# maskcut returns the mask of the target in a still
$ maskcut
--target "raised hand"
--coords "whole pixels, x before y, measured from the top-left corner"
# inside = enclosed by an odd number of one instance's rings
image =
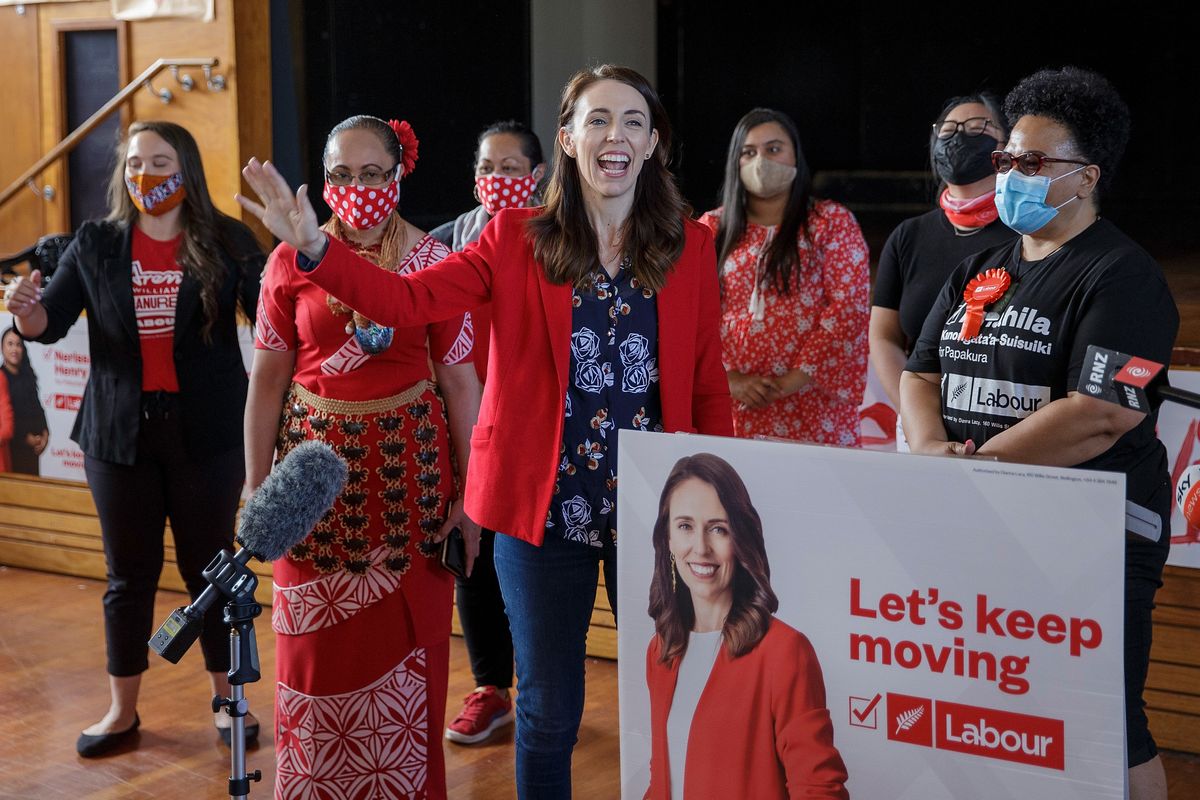
[[[303,184],[293,193],[284,178],[270,162],[261,162],[252,157],[241,172],[257,196],[259,203],[238,193],[234,197],[242,207],[259,218],[271,233],[281,240],[291,245],[311,259],[317,260],[323,255],[327,240],[325,233],[320,230],[316,215],[307,196],[307,185]]]

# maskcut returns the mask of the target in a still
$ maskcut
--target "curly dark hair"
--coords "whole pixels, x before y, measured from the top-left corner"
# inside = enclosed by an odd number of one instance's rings
[[[1077,67],[1067,66],[1060,69],[1043,69],[1021,80],[1005,98],[1004,109],[1010,124],[1014,126],[1021,117],[1029,115],[1046,117],[1066,127],[1079,156],[1100,168],[1097,195],[1103,194],[1111,184],[1129,138],[1131,122],[1129,108],[1108,80],[1097,72]]]

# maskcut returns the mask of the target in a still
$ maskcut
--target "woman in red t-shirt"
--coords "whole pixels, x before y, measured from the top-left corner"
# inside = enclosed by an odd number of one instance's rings
[[[79,736],[76,750],[84,757],[98,756],[132,740],[140,723],[136,705],[154,618],[154,597],[162,567],[164,526],[169,518],[179,570],[193,599],[209,585],[201,573],[218,550],[232,548],[234,524],[243,479],[241,421],[248,383],[238,341],[237,308],[249,317],[255,307],[264,257],[250,229],[212,206],[196,141],[186,129],[167,122],[137,122],[119,146],[109,189],[109,216],[80,226],[46,288],[38,271],[9,285],[6,304],[22,337],[48,344],[60,340],[86,309],[91,371],[72,435],[84,454],[85,471],[100,521],[109,578],[104,607],[111,703],[108,712]],[[206,613],[200,643],[214,694],[228,695],[229,644],[220,606]],[[214,722],[228,743],[230,717],[220,712]],[[248,719],[247,739],[257,736],[258,724]]]

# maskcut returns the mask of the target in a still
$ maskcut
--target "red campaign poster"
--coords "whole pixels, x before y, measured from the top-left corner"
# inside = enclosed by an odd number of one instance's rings
[[[623,798],[668,797],[676,780],[705,796],[810,796],[930,800],[987,797],[1122,798],[1125,776],[1123,662],[1124,476],[1117,474],[714,437],[622,432],[619,470],[619,677]]]
[[[36,382],[36,403],[40,410],[48,437],[45,447],[36,459],[26,459],[24,469],[20,458],[13,461],[16,471],[48,477],[85,482],[82,453],[70,436],[85,390],[90,371],[87,322],[86,315],[81,317],[63,339],[51,345],[43,345],[36,342],[23,342],[4,350],[6,370],[33,375],[33,380],[8,381],[10,386],[30,387]],[[39,427],[28,422],[39,412],[31,407],[32,398],[10,397],[15,429]],[[247,326],[240,326],[239,336],[244,362],[248,370],[252,360],[253,350],[252,330]],[[12,315],[0,311],[0,331],[8,331],[12,326]],[[14,447],[10,441],[2,441],[0,447]],[[16,338],[9,334],[3,340],[13,342]],[[0,402],[0,413],[6,413],[4,406]],[[24,366],[18,363],[25,358]]]
[[[1168,465],[1172,479],[1172,486],[1178,487],[1185,471],[1191,466],[1200,464],[1200,410],[1195,409],[1168,402],[1159,409],[1158,434],[1167,449]],[[1172,544],[1167,564],[1185,567],[1200,568],[1200,525],[1187,523],[1177,505],[1172,510],[1171,528]],[[1193,392],[1200,393],[1200,370],[1173,369],[1168,376],[1173,387]]]

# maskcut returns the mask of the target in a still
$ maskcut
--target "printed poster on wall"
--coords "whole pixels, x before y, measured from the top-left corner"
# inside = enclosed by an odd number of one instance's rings
[[[83,466],[83,454],[70,436],[82,399],[90,370],[87,319],[85,314],[73,325],[64,338],[52,345],[44,345],[34,342],[24,342],[26,364],[18,367],[16,361],[23,356],[18,351],[10,352],[4,347],[5,367],[11,370],[31,370],[37,385],[36,400],[44,417],[48,441],[40,456],[34,461],[37,472],[20,468],[19,459],[14,461],[14,470],[44,477],[86,482]],[[8,408],[12,408],[14,427],[18,432],[40,426],[28,422],[38,412],[29,408],[30,399],[10,396]],[[239,341],[247,372],[253,357],[253,331],[248,325],[239,325]],[[13,322],[11,314],[0,311],[0,331],[8,331]],[[0,447],[14,447],[10,441],[0,441]],[[0,414],[11,413],[0,402]]]
[[[673,762],[697,782],[714,786],[731,777],[764,798],[780,780],[791,786],[820,783],[844,765],[851,797],[923,800],[988,797],[1122,798],[1125,778],[1122,623],[1124,475],[714,437],[623,432],[619,466],[619,661],[622,797],[642,798],[655,771],[656,798]],[[724,607],[751,646],[734,659],[701,630],[683,627],[688,607],[697,621]],[[692,656],[663,662],[656,623],[676,642],[685,637]],[[672,483],[660,522],[660,498],[677,461],[690,457]],[[761,544],[755,544],[753,513],[760,519]]]

